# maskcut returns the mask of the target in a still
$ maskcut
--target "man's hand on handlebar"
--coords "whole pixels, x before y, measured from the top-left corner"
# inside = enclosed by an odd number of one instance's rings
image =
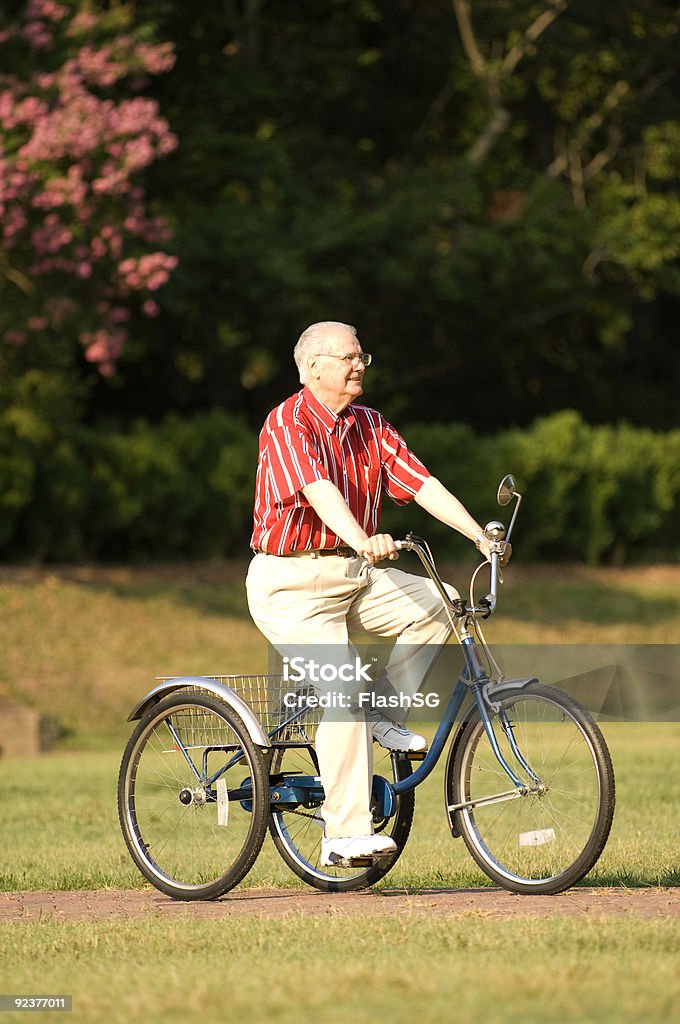
[[[491,551],[497,542],[493,542],[484,537],[479,542],[478,550],[489,562],[491,559]],[[508,542],[501,542],[502,548],[499,559],[499,564],[504,567],[510,560],[512,553],[512,545]]]
[[[356,549],[358,554],[366,558],[370,565],[378,561],[385,558],[393,560],[399,557],[394,540],[390,534],[376,534],[365,541]]]
[[[499,561],[501,566],[505,566],[509,561],[512,555],[512,546],[510,542],[503,542],[503,550],[500,556]]]

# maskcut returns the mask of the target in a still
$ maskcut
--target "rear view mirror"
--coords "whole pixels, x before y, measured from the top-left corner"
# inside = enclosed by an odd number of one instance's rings
[[[497,494],[497,501],[500,506],[505,506],[510,503],[515,493],[516,483],[514,476],[508,473],[502,480],[499,486]]]

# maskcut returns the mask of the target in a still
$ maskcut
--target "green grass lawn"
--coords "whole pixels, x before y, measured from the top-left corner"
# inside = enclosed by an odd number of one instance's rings
[[[125,720],[134,703],[153,686],[156,675],[243,673],[267,670],[267,648],[248,615],[244,590],[245,562],[210,566],[172,566],[145,568],[0,568],[0,692],[58,718],[65,733],[65,743],[73,749],[96,749],[122,741],[129,730]],[[491,644],[677,643],[680,636],[680,567],[601,570],[565,566],[528,568],[518,564],[508,567],[498,610],[485,630]],[[470,567],[447,567],[444,575],[462,589]]]
[[[116,809],[116,781],[121,749],[104,752],[67,752],[35,759],[0,762],[0,785],[3,801],[3,843],[0,852],[0,888],[7,891],[22,889],[83,889],[104,887],[127,888],[146,884],[130,860],[121,838]],[[605,853],[583,884],[641,886],[680,885],[680,865],[676,854],[680,846],[680,777],[674,767],[680,739],[680,723],[649,724],[611,723],[604,726],[615,768],[617,787],[617,807],[613,829]],[[411,888],[434,886],[478,886],[491,884],[474,864],[461,841],[452,841],[443,812],[443,758],[429,779],[417,789],[414,829],[402,857],[381,885]],[[303,886],[282,862],[268,836],[263,850],[244,886]]]
[[[431,920],[416,916],[353,918],[293,915],[274,921],[258,918],[194,922],[180,912],[173,920],[153,915],[137,920],[68,924],[47,920],[36,924],[0,926],[0,989],[5,992],[73,994],[73,1019],[95,1024],[126,1024],[130,1021],[220,1024],[224,1021],[345,1024],[374,1024],[378,1021],[431,1024],[444,1022],[504,1024],[516,1021],[603,1024],[653,1024],[674,1020],[680,996],[677,960],[680,925],[676,920],[538,919],[495,921],[473,915]],[[25,1014],[8,1013],[5,1019],[18,1022]]]
[[[331,1024],[394,1022],[574,1022],[655,1024],[672,1020],[680,998],[677,964],[679,922],[669,919],[550,918],[496,921],[474,912],[448,918],[366,915],[362,919],[294,914],[278,920],[259,917],[195,922],[179,904],[176,918],[150,914],[141,919],[70,923],[54,920],[0,925],[0,993],[73,994],[75,1019],[94,1024],[173,1021],[324,1022]],[[245,565],[136,569],[4,569],[0,571],[1,687],[5,693],[59,719],[66,733],[55,752],[37,759],[1,760],[2,830],[0,885],[2,889],[134,887],[146,885],[127,856],[116,818],[116,781],[121,752],[132,727],[126,720],[129,709],[160,675],[263,671],[267,652],[248,616],[242,586]],[[680,569],[669,568],[616,571],[512,567],[498,614],[487,631],[490,640],[502,643],[675,643],[680,633]],[[680,783],[676,768],[680,723],[604,723],[617,779],[617,809],[611,837],[602,858],[584,884],[611,886],[680,885],[678,865]],[[402,858],[381,885],[408,889],[488,885],[460,842],[451,840],[444,818],[442,763],[417,792],[414,830]],[[300,886],[267,838],[261,856],[243,886]],[[459,584],[463,573],[445,573]],[[9,1011],[7,1022],[24,1018]]]
[[[141,884],[120,840],[115,807],[116,774],[122,750],[132,727],[126,720],[129,710],[160,674],[256,671],[266,669],[266,647],[249,619],[243,589],[244,565],[227,564],[213,567],[91,568],[54,569],[4,568],[0,573],[0,632],[2,685],[11,696],[58,717],[67,734],[54,754],[36,760],[0,761],[5,841],[0,856],[3,888],[127,886]],[[552,642],[558,630],[564,643],[578,643],[582,635],[604,642],[623,635],[629,643],[642,642],[650,624],[657,644],[678,636],[680,568],[668,567],[609,571],[562,567],[561,571],[520,567],[513,577],[508,569],[503,604],[488,631],[490,638],[507,643],[517,623],[532,633],[534,642]],[[614,756],[619,800],[613,834],[593,879],[608,884],[677,884],[678,807],[677,757],[680,725],[676,723],[607,724],[605,728]],[[418,791],[415,834],[389,880],[390,885],[485,884],[460,843],[451,842],[443,819],[442,764]],[[249,880],[249,884],[296,884],[268,842]],[[451,569],[448,578],[463,575]]]

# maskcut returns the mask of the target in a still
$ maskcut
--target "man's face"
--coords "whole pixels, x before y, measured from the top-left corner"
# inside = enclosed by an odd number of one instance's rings
[[[334,412],[339,413],[363,393],[363,378],[366,368],[357,358],[351,361],[344,357],[360,355],[363,349],[355,336],[342,328],[331,328],[318,345],[318,353],[311,358],[308,364],[312,379],[310,386],[318,398]]]

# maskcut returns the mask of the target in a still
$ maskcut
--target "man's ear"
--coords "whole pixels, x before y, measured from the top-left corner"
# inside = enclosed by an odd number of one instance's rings
[[[315,356],[310,356],[307,361],[307,369],[309,374],[313,377],[318,380],[320,377],[320,370],[318,360]]]

